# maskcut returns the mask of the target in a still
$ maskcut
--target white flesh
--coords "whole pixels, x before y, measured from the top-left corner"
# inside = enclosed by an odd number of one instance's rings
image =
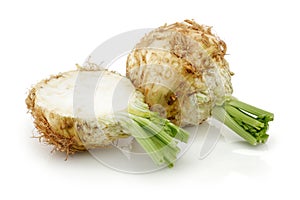
[[[105,71],[98,72],[94,71],[72,71],[63,74],[63,78],[51,79],[47,84],[43,84],[37,91],[36,96],[36,104],[42,108],[46,108],[50,112],[54,112],[62,116],[68,116],[72,117],[77,116],[88,118],[94,117],[99,118],[109,115],[111,115],[115,112],[121,111],[127,108],[129,98],[135,88],[129,80],[119,75]],[[92,107],[93,113],[88,112]],[[91,105],[92,102],[95,105]]]

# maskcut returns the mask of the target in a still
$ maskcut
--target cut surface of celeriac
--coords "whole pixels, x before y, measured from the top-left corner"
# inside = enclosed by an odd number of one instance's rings
[[[110,115],[114,112],[125,110],[127,108],[129,97],[135,90],[131,82],[127,79],[117,74],[106,71],[70,71],[72,72],[62,73],[59,78],[53,78],[40,86],[38,91],[36,93],[36,104],[39,106],[44,107],[51,111],[61,115],[72,116],[76,116],[81,115],[86,118],[101,117],[106,115]],[[93,107],[93,113],[89,113],[86,111]],[[76,96],[79,99],[74,99],[74,93],[81,93]],[[90,105],[88,104],[90,100],[94,101],[94,105]],[[114,98],[118,98],[118,102],[111,101]],[[79,105],[74,108],[74,101]],[[118,103],[118,105],[113,105],[113,103]],[[88,115],[93,114],[92,117]],[[90,96],[93,99],[89,99]]]
[[[55,150],[66,152],[67,155],[84,150],[103,147],[111,145],[114,140],[125,137],[133,136],[149,155],[156,164],[160,165],[165,163],[170,165],[176,160],[176,156],[179,151],[177,147],[177,140],[187,141],[188,134],[168,121],[160,117],[155,113],[151,112],[148,107],[144,102],[144,97],[140,92],[136,91],[130,80],[116,73],[105,70],[91,71],[79,70],[62,73],[40,82],[31,89],[26,100],[26,104],[34,119],[34,123],[43,141],[54,146]]]

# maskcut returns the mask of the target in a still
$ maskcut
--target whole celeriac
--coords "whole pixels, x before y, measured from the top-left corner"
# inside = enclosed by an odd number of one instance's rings
[[[199,124],[212,115],[219,120],[223,122],[251,144],[264,143],[268,137],[266,133],[269,121],[273,120],[273,114],[244,103],[232,97],[232,93],[231,76],[233,75],[225,58],[227,48],[225,42],[211,32],[211,27],[197,24],[194,20],[186,20],[182,23],[176,23],[169,25],[165,25],[156,29],[145,35],[128,56],[127,61],[127,76],[133,83],[145,96],[145,100],[149,105],[151,109],[156,111],[178,125],[183,126],[191,124]]]
[[[140,92],[136,91],[130,80],[116,73],[105,70],[85,70],[78,70],[61,73],[44,80],[32,87],[26,100],[27,107],[34,118],[34,123],[42,140],[48,144],[53,145],[55,150],[65,152],[69,155],[79,151],[110,146],[116,139],[133,136],[149,155],[157,165],[166,164],[171,165],[176,160],[176,156],[179,151],[177,144],[178,139],[187,143],[188,133],[149,110],[148,105],[144,103],[144,97]]]

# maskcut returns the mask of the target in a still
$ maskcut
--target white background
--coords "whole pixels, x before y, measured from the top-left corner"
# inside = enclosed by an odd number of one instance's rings
[[[134,199],[180,198],[191,199],[226,199],[299,198],[299,180],[300,176],[299,147],[300,137],[299,126],[299,88],[299,21],[300,16],[297,1],[230,1],[178,1],[166,2],[161,0],[141,1],[55,1],[12,1],[0,1],[0,21],[1,107],[1,130],[0,199],[24,198],[28,199],[107,199],[112,197]],[[63,155],[58,153],[50,154],[51,148],[40,143],[35,139],[31,139],[33,127],[31,116],[26,111],[24,100],[31,85],[52,74],[74,69],[76,63],[81,64],[92,51],[102,42],[117,34],[134,29],[153,27],[184,20],[186,18],[194,18],[197,22],[213,26],[218,35],[227,43],[231,70],[235,72],[233,79],[234,95],[245,101],[275,113],[275,119],[269,131],[271,137],[266,145],[253,148],[241,143],[231,143],[220,141],[215,150],[205,160],[199,160],[200,146],[202,137],[201,132],[192,147],[176,164],[174,168],[162,170],[151,174],[137,175],[126,174],[114,171],[100,164],[87,153],[73,156],[65,163]]]

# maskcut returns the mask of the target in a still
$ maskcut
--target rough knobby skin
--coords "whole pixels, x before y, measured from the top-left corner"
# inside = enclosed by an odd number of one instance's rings
[[[186,20],[182,23],[176,23],[159,27],[143,37],[128,57],[126,73],[127,77],[130,78],[135,86],[144,93],[146,101],[151,107],[158,103],[164,107],[168,119],[178,125],[184,126],[190,124],[199,124],[208,118],[211,114],[211,110],[215,104],[221,104],[225,96],[231,96],[232,92],[231,79],[232,72],[230,72],[228,64],[224,57],[227,49],[226,44],[211,32],[211,27],[200,25],[191,20]],[[171,72],[172,76],[165,76]]]
[[[65,135],[62,130],[61,132],[53,129],[55,128],[51,126],[45,116],[43,109],[35,105],[36,93],[36,89],[35,87],[30,90],[28,95],[26,99],[26,102],[28,110],[32,115],[34,120],[34,124],[39,134],[40,141],[43,141],[48,144],[54,146],[54,150],[60,151],[62,152],[66,152],[67,155],[72,154],[78,151],[84,151],[85,149],[79,138],[74,130],[74,125],[73,127],[72,119],[61,119],[62,124],[68,120],[68,125],[65,130],[66,133],[72,133],[67,135]],[[49,80],[57,77],[51,77],[50,79],[44,80],[45,85]],[[52,118],[55,118],[54,113]]]

